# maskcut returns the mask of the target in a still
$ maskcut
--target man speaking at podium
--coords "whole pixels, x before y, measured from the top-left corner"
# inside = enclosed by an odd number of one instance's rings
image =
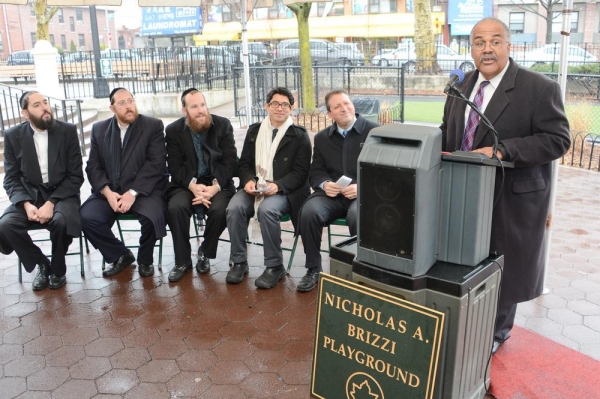
[[[519,67],[510,57],[510,30],[503,22],[495,18],[484,18],[475,25],[470,35],[471,51],[476,67],[456,88],[478,106],[498,132],[497,159],[514,163],[514,168],[497,168],[490,248],[491,253],[504,254],[504,267],[494,335],[493,353],[509,338],[516,314],[517,304],[537,297],[542,294],[544,279],[544,238],[551,192],[552,162],[566,153],[570,146],[570,133],[559,85],[541,74]],[[452,152],[457,150],[478,152],[493,157],[494,132],[482,123],[478,124],[479,116],[458,97],[449,96],[446,101],[441,129],[443,134],[443,150]]]

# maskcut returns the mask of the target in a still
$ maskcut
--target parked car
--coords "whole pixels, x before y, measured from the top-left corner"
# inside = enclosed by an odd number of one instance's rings
[[[414,43],[405,43],[393,51],[376,56],[371,59],[371,64],[382,66],[401,66],[407,62],[408,73],[414,73],[416,65],[415,63],[417,59]],[[439,67],[446,71],[451,71],[456,69],[460,69],[464,72],[472,71],[475,67],[474,62],[470,55],[462,55],[457,53],[446,45],[438,44],[436,47],[436,57]]]
[[[364,65],[364,55],[358,47],[357,43],[335,43],[336,46],[340,48],[345,56],[351,60],[360,60],[355,64],[360,65]]]
[[[100,52],[101,59],[108,59],[125,61],[126,60],[135,60],[139,59],[139,53],[133,49],[105,49]]]
[[[17,51],[10,54],[7,60],[7,65],[21,65],[34,64],[34,61],[33,56],[30,51],[26,50],[24,51]]]
[[[250,63],[252,65],[266,65],[271,64],[273,60],[273,56],[270,50],[268,49],[266,44],[262,42],[248,42],[248,48]],[[237,44],[229,48],[241,59],[242,48],[242,44]]]
[[[334,64],[351,65],[364,65],[364,55],[359,52],[348,53],[336,45],[335,43],[320,39],[309,39],[310,51],[313,62]],[[299,43],[298,39],[288,39],[280,41],[274,53],[274,62],[281,64],[299,64]]]
[[[522,66],[527,67],[552,63],[557,63],[560,61],[561,45],[557,43],[547,44],[539,48],[524,52],[513,54],[513,59]],[[589,63],[597,63],[598,59],[596,56],[576,45],[569,45],[569,49],[567,57],[568,66],[577,66]]]

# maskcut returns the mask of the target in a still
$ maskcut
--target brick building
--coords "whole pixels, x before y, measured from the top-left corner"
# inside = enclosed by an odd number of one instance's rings
[[[73,46],[76,51],[89,51],[93,50],[89,7],[60,7],[49,23],[49,41],[56,47],[69,52]],[[8,5],[2,4],[0,8],[0,59],[6,59],[11,52],[33,49],[36,41],[36,18],[32,4],[26,6]],[[96,11],[100,45],[108,47],[110,42],[110,48],[117,48],[117,42],[114,23],[114,11],[98,7]]]

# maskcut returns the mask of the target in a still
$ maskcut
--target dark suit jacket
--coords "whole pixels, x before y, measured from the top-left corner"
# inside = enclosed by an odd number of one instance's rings
[[[166,168],[166,154],[163,122],[156,118],[139,115],[140,121],[138,129],[132,131],[121,158],[121,170],[119,183],[121,194],[133,189],[139,193],[130,211],[149,218],[153,223],[157,238],[164,237],[166,233],[166,204],[162,195],[168,179]],[[106,200],[100,192],[105,186],[110,185],[110,179],[106,172],[106,156],[103,143],[108,132],[109,123],[112,118],[95,123],[92,128],[91,144],[86,171],[92,190],[92,194],[86,202],[92,200],[100,198]]]
[[[500,302],[504,304],[513,304],[535,298],[542,293],[544,262],[543,257],[545,226],[549,206],[551,183],[551,162],[565,154],[570,146],[570,133],[558,83],[540,74],[520,67],[511,60],[507,70],[484,112],[498,132],[505,160],[514,162],[515,169],[497,170],[494,199],[498,198],[492,217],[491,250],[505,255],[505,264]],[[465,123],[464,117],[466,104],[462,101],[447,97],[441,129],[443,134],[443,150],[450,151],[460,149]],[[492,132],[484,125],[480,123],[474,139],[474,149],[493,145]],[[465,75],[465,81],[457,87],[468,97],[478,79],[478,70]]]
[[[287,197],[290,202],[292,210],[291,216],[293,224],[297,225],[298,213],[303,202],[309,196],[310,190],[308,182],[308,174],[310,166],[312,150],[310,140],[306,131],[302,126],[292,125],[287,130],[278,147],[274,158],[273,175],[274,182]],[[249,180],[256,179],[255,164],[255,144],[261,123],[255,123],[250,126],[247,133],[238,166],[240,179],[240,188],[244,187]]]
[[[51,199],[55,202],[55,211],[63,214],[68,219],[67,233],[74,237],[79,236],[81,232],[81,221],[79,216],[80,196],[80,189],[84,180],[82,166],[82,157],[75,125],[59,121],[55,121],[52,127],[48,132],[48,168],[49,180],[46,184],[42,182],[42,177],[33,138],[33,131],[28,121],[6,131],[4,138],[5,172],[4,187],[12,204],[6,209],[6,213],[18,211],[17,207],[26,201],[36,204],[39,196],[44,202]]]
[[[353,127],[345,138],[336,141],[334,135],[339,135],[337,124],[333,124],[317,133],[314,139],[313,157],[309,174],[309,178],[310,186],[318,193],[327,194],[322,190],[318,189],[318,186],[325,181],[331,181],[336,182],[340,177],[345,176],[352,178],[352,184],[357,183],[357,160],[370,130],[380,125],[367,120],[360,115],[356,114],[357,119]]]
[[[216,115],[212,115],[212,123],[206,134],[203,148],[204,158],[210,169],[210,180],[217,179],[222,190],[228,190],[235,194],[235,187],[232,179],[237,165],[237,153],[232,126],[229,120]],[[197,177],[198,165],[198,158],[194,146],[189,127],[185,124],[185,116],[166,126],[166,142],[168,158],[168,169],[171,179],[166,191],[168,196],[170,191],[178,187],[187,189],[193,177]]]

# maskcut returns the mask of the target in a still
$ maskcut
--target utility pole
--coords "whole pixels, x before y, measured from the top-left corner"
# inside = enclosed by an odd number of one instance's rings
[[[99,44],[98,33],[97,15],[95,6],[90,6],[90,20],[91,24],[92,38],[96,76],[93,79],[93,86],[94,98],[107,98],[110,93],[107,80],[102,74],[101,65],[101,56]]]

